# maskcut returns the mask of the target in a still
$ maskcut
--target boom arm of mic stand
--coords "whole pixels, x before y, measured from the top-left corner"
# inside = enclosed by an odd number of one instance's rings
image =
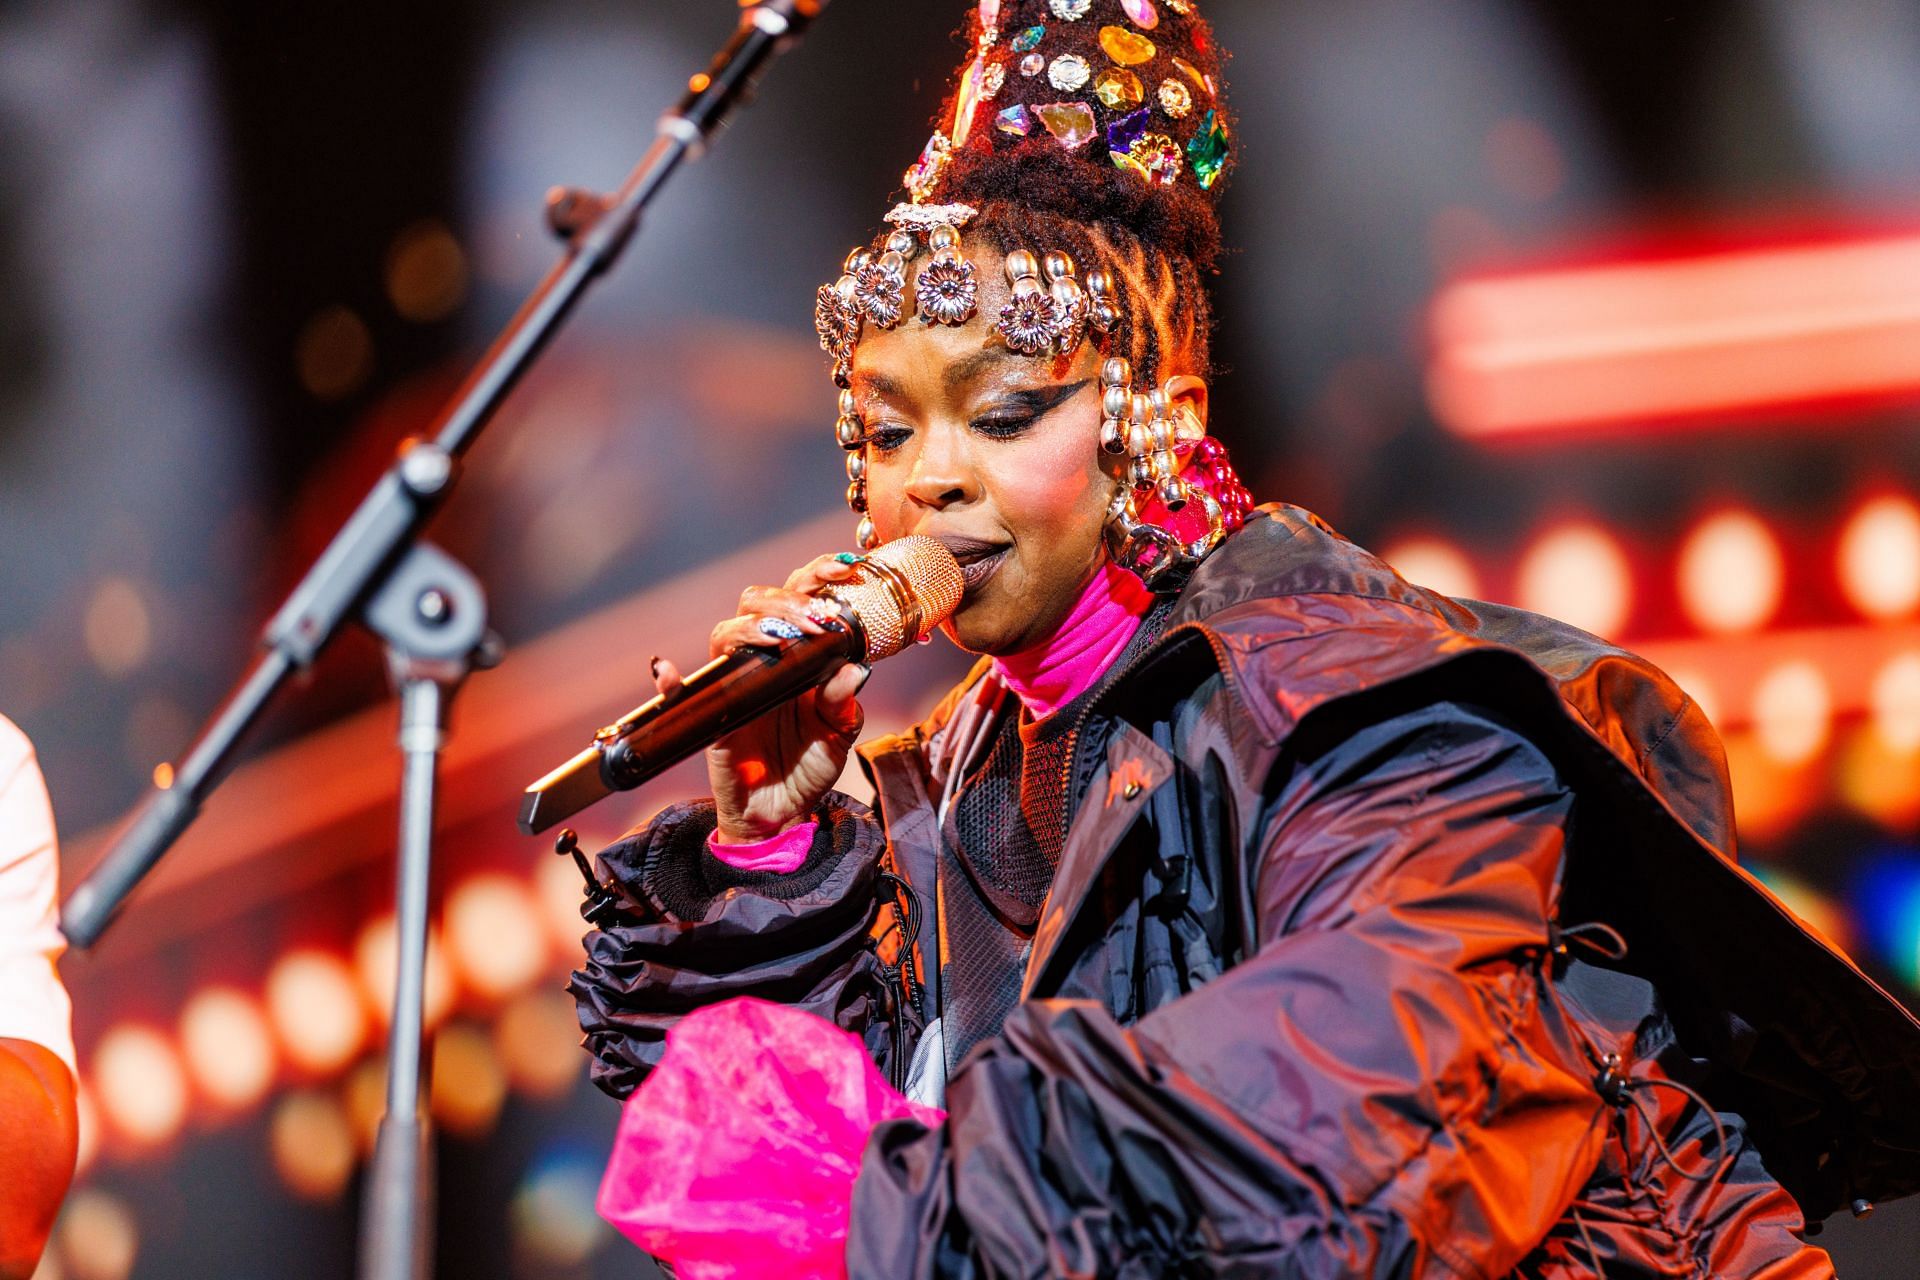
[[[373,596],[451,491],[457,462],[546,346],[592,282],[612,268],[636,229],[645,209],[682,162],[698,152],[746,96],[770,59],[791,43],[823,8],[826,0],[762,0],[744,5],[739,28],[706,72],[694,77],[683,100],[661,120],[655,142],[616,192],[558,225],[568,249],[497,339],[441,417],[431,443],[415,444],[373,489],[277,612],[263,634],[264,653],[199,736],[177,769],[141,801],[131,819],[62,906],[62,930],[73,944],[84,949],[98,940],[131,892],[186,829],[230,766],[239,741],[289,674],[312,663],[348,618]]]

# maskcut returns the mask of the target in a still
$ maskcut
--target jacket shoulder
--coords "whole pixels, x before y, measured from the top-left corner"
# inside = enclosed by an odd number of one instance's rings
[[[1516,699],[1569,714],[1624,762],[1709,844],[1730,851],[1733,837],[1724,750],[1698,706],[1650,661],[1565,623],[1508,606],[1450,598],[1406,581],[1385,562],[1339,535],[1321,519],[1295,507],[1269,506],[1200,567],[1175,619],[1205,633],[1242,703],[1269,741],[1282,742],[1307,717],[1338,702],[1392,689],[1501,706]]]

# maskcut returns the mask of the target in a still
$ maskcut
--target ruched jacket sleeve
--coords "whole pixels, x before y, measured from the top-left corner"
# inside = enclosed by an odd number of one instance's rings
[[[1470,709],[1443,703],[1372,724],[1308,757],[1296,750],[1272,781],[1254,847],[1258,948],[1226,973],[1123,1028],[1098,1004],[1045,999],[1023,1003],[949,1082],[949,1121],[937,1131],[899,1121],[876,1130],[855,1189],[848,1269],[855,1280],[925,1277],[1493,1277],[1507,1274],[1544,1236],[1593,1169],[1600,1151],[1603,1113],[1580,1053],[1562,1042],[1541,971],[1573,799],[1545,756],[1515,731]]]
[[[879,880],[885,840],[875,819],[856,801],[833,793],[821,805],[814,843],[803,866],[787,874],[741,872],[714,857],[706,843],[716,824],[711,801],[672,807],[598,856],[598,873],[620,893],[619,911],[586,938],[586,963],[570,981],[596,1085],[619,1099],[630,1095],[660,1058],[668,1029],[693,1010],[739,996],[753,996],[813,1012],[861,1038],[884,1071],[898,1049],[897,1026],[886,1014],[892,996],[870,941],[880,905]]]

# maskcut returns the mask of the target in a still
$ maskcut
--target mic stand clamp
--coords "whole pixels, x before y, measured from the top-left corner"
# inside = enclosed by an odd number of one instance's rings
[[[504,646],[487,628],[486,601],[478,580],[461,564],[431,544],[420,541],[406,553],[364,608],[362,622],[384,642],[389,673],[400,698],[399,745],[403,755],[396,893],[396,976],[390,1019],[386,1100],[365,1187],[361,1274],[367,1280],[403,1280],[430,1275],[436,1180],[430,1124],[425,1103],[430,1066],[424,1022],[425,971],[431,898],[432,844],[438,767],[453,697],[471,670],[497,665]]]
[[[620,896],[617,890],[597,879],[588,860],[579,848],[579,836],[572,828],[563,828],[556,840],[554,852],[561,856],[571,856],[586,885],[584,900],[580,908],[580,913],[584,920],[599,928],[620,909]]]

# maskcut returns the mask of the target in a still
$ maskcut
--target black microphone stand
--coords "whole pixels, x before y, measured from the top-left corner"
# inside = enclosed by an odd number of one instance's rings
[[[547,218],[566,251],[491,347],[439,420],[431,439],[411,444],[366,497],[264,628],[261,656],[171,773],[163,777],[62,908],[62,929],[82,949],[98,940],[133,889],[182,834],[232,765],[238,744],[290,673],[310,666],[347,620],[357,621],[382,639],[400,704],[401,787],[395,996],[390,1025],[386,1108],[367,1178],[360,1269],[363,1280],[425,1280],[432,1270],[433,1173],[430,1130],[424,1108],[426,1069],[423,1000],[435,789],[450,700],[470,671],[499,661],[501,644],[487,632],[485,596],[471,572],[418,535],[451,492],[460,459],[559,329],[591,283],[614,266],[652,200],[684,161],[695,157],[750,92],[759,72],[815,19],[827,0],[742,0],[741,26],[706,71],[694,77],[683,100],[660,120],[656,140],[619,188],[609,196],[568,188],[548,193]]]

